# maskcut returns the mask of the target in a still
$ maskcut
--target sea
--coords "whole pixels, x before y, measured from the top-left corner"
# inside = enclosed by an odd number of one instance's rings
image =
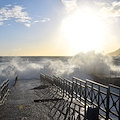
[[[10,81],[10,88],[14,83],[15,77],[18,76],[18,79],[40,79],[40,73],[47,74],[51,76],[55,75],[55,76],[69,79],[71,80],[73,76],[77,77],[83,80],[84,80],[88,79],[93,80],[92,76],[90,75],[96,74],[98,75],[111,76],[111,73],[114,77],[114,75],[118,77],[120,76],[120,57],[112,57],[104,55],[100,53],[96,53],[93,51],[89,51],[91,52],[84,53],[82,52],[77,54],[73,56],[0,56],[0,85],[4,80],[9,79]]]

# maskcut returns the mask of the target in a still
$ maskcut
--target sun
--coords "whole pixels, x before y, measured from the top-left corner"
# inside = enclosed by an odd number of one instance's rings
[[[104,37],[105,26],[103,22],[99,16],[98,17],[97,13],[90,9],[86,9],[88,8],[81,10],[77,10],[76,12],[71,15],[67,17],[62,21],[61,28],[63,34],[68,42],[69,47],[76,53],[80,52],[81,51],[86,52],[90,50],[95,50],[99,49],[103,41]]]

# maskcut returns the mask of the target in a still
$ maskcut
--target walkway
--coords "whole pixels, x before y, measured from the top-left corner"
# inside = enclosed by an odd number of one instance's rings
[[[7,101],[4,105],[0,106],[0,120],[49,120],[49,118],[47,114],[48,114],[48,108],[46,107],[41,103],[38,103],[40,104],[34,102],[34,99],[39,99],[39,98],[36,94],[36,93],[32,88],[36,87],[36,86],[40,85],[40,80],[18,80],[15,86],[16,87],[14,87],[10,90],[10,94]]]
[[[74,119],[75,117],[75,120],[80,119],[79,113],[75,112],[75,107],[78,111],[78,105],[72,103],[71,104],[69,99],[63,99],[61,95],[57,90],[55,87],[56,86],[49,85],[49,88],[47,85],[45,89],[42,89],[42,87],[37,87],[40,86],[40,80],[18,80],[15,86],[10,90],[10,94],[7,101],[4,105],[0,106],[0,120],[63,120]],[[35,88],[37,89],[34,89]]]

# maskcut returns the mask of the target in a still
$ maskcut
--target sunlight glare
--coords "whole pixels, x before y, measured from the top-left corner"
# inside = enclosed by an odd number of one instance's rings
[[[71,47],[75,52],[79,52],[81,51],[85,52],[91,50],[97,50],[101,45],[103,41],[105,27],[104,24],[98,15],[93,11],[89,9],[84,9],[86,10],[79,10],[77,11],[73,14],[69,16],[62,21],[61,29],[65,37],[68,41],[69,47]]]

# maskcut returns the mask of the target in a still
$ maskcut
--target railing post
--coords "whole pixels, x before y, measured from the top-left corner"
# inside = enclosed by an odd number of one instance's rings
[[[75,78],[72,78],[72,101],[73,99],[73,79]]]
[[[15,86],[18,79],[18,75],[17,77],[16,75],[14,85]]]
[[[65,94],[68,98],[67,93],[67,83],[66,79],[64,79],[65,81]]]
[[[106,105],[107,103],[106,108],[106,120],[110,119],[109,118],[109,107],[110,95],[110,84],[109,87],[107,89],[107,100]]]
[[[1,95],[1,84],[0,86],[0,105],[1,103],[2,98]]]
[[[119,114],[120,112],[120,88],[119,90]],[[119,115],[119,120],[120,120],[120,113]]]
[[[64,79],[62,79],[62,83],[63,93],[63,99],[64,97],[64,91],[65,93],[64,88],[65,90],[64,86],[65,88]]]
[[[81,95],[82,97],[81,93],[82,95],[81,91],[82,87],[81,89],[81,80],[80,83],[79,90],[80,100],[81,103]]]
[[[63,79],[64,81],[63,80],[64,86],[64,98],[66,95],[66,89],[65,91],[66,88],[65,79]]]
[[[85,116],[84,120],[86,120],[86,108],[87,100],[86,96],[87,84],[87,80],[85,83],[85,86],[84,90],[85,88],[84,93],[85,91],[84,98],[85,101],[84,110],[85,108],[84,112]]]
[[[90,84],[92,84],[91,87],[91,105],[93,105],[93,83]]]
[[[77,80],[76,78],[76,82],[75,85],[76,83],[75,88],[76,100],[77,98],[77,88],[78,90],[77,85]]]
[[[98,106],[98,112],[99,114],[100,104],[100,86],[98,84],[98,104],[97,102]]]

